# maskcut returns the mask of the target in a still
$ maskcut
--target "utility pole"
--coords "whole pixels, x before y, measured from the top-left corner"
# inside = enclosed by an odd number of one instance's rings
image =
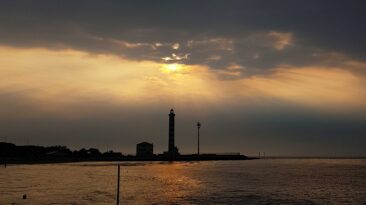
[[[198,142],[198,148],[197,155],[200,155],[200,131],[201,123],[199,122],[197,122],[198,136],[198,140],[197,138]]]

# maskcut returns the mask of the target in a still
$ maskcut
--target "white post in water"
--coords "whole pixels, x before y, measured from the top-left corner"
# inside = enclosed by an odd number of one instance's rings
[[[117,167],[117,205],[119,205],[119,201],[120,189],[120,164],[118,164]]]

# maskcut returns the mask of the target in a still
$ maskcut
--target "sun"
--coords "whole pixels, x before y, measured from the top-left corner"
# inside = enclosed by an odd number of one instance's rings
[[[182,64],[174,63],[172,64],[164,64],[162,67],[164,72],[169,73],[178,72],[182,70],[183,66]]]
[[[165,66],[167,67],[166,68],[171,71],[176,71],[180,70],[182,66],[180,65],[182,64],[169,64]]]

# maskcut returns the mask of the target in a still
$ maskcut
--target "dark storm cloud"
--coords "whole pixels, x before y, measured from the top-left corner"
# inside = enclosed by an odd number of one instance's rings
[[[54,1],[1,1],[0,12],[0,43],[13,46],[62,48],[69,47],[94,53],[108,53],[138,60],[147,60],[162,61],[162,57],[170,57],[170,62],[183,62],[189,64],[204,64],[216,69],[224,69],[233,64],[249,68],[247,74],[263,72],[280,64],[304,65],[320,63],[323,59],[315,55],[319,53],[336,52],[357,60],[365,60],[366,28],[364,24],[366,17],[364,13],[366,9],[366,3],[361,0],[344,1],[340,0],[306,1],[266,1],[262,0],[242,1],[109,1]],[[287,45],[282,49],[275,49],[276,39],[270,36],[270,32],[288,33],[292,35],[291,44]],[[179,43],[179,49],[172,48],[175,43]]]

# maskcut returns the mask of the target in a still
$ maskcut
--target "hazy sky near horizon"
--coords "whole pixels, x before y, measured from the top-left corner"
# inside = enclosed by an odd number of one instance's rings
[[[36,0],[20,1],[2,0],[0,4],[0,141],[5,140],[19,144],[66,145],[74,149],[85,147],[97,147],[104,151],[108,148],[125,153],[134,153],[136,143],[146,141],[154,143],[156,153],[166,150],[168,141],[168,114],[171,107],[176,111],[176,144],[182,153],[192,153],[196,151],[196,121],[202,121],[201,152],[239,152],[254,156],[260,151],[272,155],[291,155],[366,156],[366,25],[366,2],[362,0],[349,0],[267,1],[263,0],[193,1],[160,0],[150,1],[96,1]]]

